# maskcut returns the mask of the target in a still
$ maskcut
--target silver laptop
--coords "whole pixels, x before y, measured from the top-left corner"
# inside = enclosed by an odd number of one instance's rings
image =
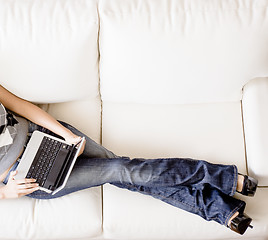
[[[34,131],[31,137],[23,154],[17,169],[18,171],[17,176],[16,174],[15,179],[32,178],[36,179],[36,182],[39,183],[39,189],[44,191],[53,195],[63,189],[66,184],[79,153],[85,139],[86,138],[82,138],[81,142],[75,145],[71,145],[63,140],[59,138],[50,135],[39,131]]]

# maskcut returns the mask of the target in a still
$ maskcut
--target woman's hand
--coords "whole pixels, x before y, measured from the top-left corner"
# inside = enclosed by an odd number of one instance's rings
[[[39,189],[39,188],[37,183],[34,182],[37,180],[33,179],[27,179],[15,180],[14,177],[17,173],[17,171],[12,171],[10,174],[10,176],[8,181],[6,185],[1,188],[1,192],[2,198],[6,199],[13,198],[19,198],[23,196],[27,195]]]
[[[76,135],[72,133],[64,137],[66,142],[70,144],[74,144],[74,145],[78,143],[82,140],[82,137]],[[83,152],[85,147],[86,141],[84,141],[80,151],[78,155],[79,157]]]

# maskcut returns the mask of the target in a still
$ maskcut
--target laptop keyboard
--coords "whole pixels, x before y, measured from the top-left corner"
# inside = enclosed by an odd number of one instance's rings
[[[53,139],[46,137],[44,137],[39,148],[35,157],[27,174],[26,178],[31,178],[36,179],[36,182],[39,183],[39,186],[43,186],[53,165],[56,158],[61,147],[62,143]]]

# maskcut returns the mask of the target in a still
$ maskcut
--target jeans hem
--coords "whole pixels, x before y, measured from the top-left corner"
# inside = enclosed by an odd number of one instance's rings
[[[234,196],[234,195],[236,191],[238,179],[238,170],[236,166],[234,165],[233,164],[234,172],[234,177],[233,186],[231,191],[230,196]]]
[[[245,202],[241,202],[238,206],[231,211],[227,217],[224,224],[226,227],[229,227],[228,224],[229,221],[232,216],[238,211],[240,213],[242,213],[244,211],[246,203],[245,205]]]

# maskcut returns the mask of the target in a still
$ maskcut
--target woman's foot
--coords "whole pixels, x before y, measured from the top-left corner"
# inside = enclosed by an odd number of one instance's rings
[[[255,179],[246,175],[238,174],[237,189],[236,188],[237,192],[238,192],[246,196],[254,196],[257,188],[258,182],[259,181]]]
[[[252,219],[245,214],[243,213],[236,212],[230,219],[228,223],[228,226],[231,230],[236,232],[242,235],[244,234],[248,227],[253,228],[250,224],[252,220]]]

